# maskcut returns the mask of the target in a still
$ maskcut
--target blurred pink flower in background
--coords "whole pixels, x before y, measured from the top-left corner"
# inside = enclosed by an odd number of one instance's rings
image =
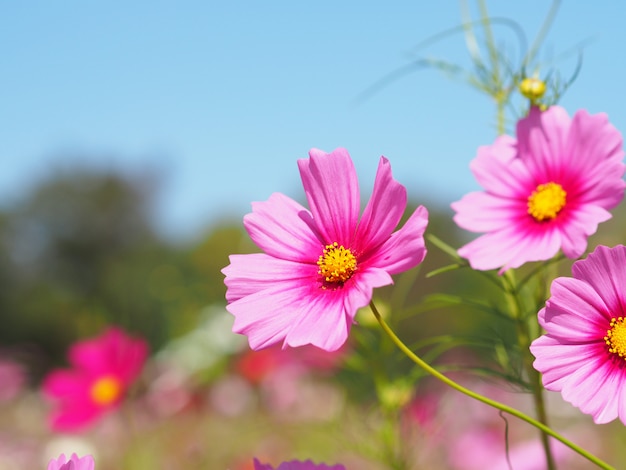
[[[127,390],[140,374],[147,357],[148,351],[147,343],[142,339],[132,338],[119,328],[111,327],[98,337],[77,342],[69,348],[68,359],[73,368],[69,370],[54,370],[45,377],[42,388],[45,395],[57,404],[50,418],[52,428],[59,431],[78,431],[97,420],[102,414],[117,407],[123,399]]]
[[[0,358],[0,403],[9,401],[16,397],[23,389],[26,383],[26,374],[23,366],[20,364],[10,359],[4,358]]]
[[[505,439],[505,435],[502,429],[475,426],[448,443],[449,447],[448,457],[452,469],[457,470],[508,470],[512,469],[519,470],[544,470],[546,466],[546,459],[541,441],[537,438],[521,442],[509,443],[509,450]],[[570,465],[573,458],[582,459],[563,444],[551,438],[551,447],[554,459],[561,466]]]
[[[75,454],[72,454],[71,458],[67,461],[65,454],[61,454],[58,459],[51,459],[48,465],[47,470],[95,470],[95,463],[93,457],[89,455],[84,457],[80,458]]]
[[[257,351],[251,350],[244,351],[235,362],[235,370],[252,384],[259,384],[265,379],[278,371],[288,369],[297,370],[301,373],[313,372],[320,374],[332,373],[339,367],[347,353],[346,346],[334,351],[326,351],[310,345],[307,345],[288,351],[276,346]]]
[[[540,324],[547,333],[532,342],[530,349],[535,358],[534,367],[542,373],[543,384],[547,390],[560,391],[565,400],[578,408],[584,413],[591,415],[596,423],[606,423],[618,418],[626,425],[626,309],[626,247],[621,245],[613,248],[599,246],[585,259],[575,262],[572,267],[573,278],[560,277],[554,280],[551,287],[551,296],[538,316]]]
[[[381,156],[371,198],[359,221],[360,195],[356,171],[347,150],[339,149],[329,153],[314,149],[309,152],[310,158],[297,160],[310,211],[284,194],[274,193],[267,201],[252,203],[253,212],[244,216],[244,225],[251,238],[265,253],[230,255],[230,265],[223,269],[226,278],[228,309],[235,317],[233,332],[247,335],[251,349],[261,349],[276,343],[294,347],[311,344],[328,351],[337,350],[344,344],[357,310],[369,304],[374,288],[393,284],[391,276],[414,267],[424,259],[426,252],[423,236],[427,223],[427,210],[420,206],[401,229],[393,233],[406,209],[407,195],[405,187],[393,179],[389,161]]]
[[[259,351],[249,350],[243,352],[234,363],[235,371],[242,377],[261,392],[262,403],[274,414],[280,414],[291,419],[310,419],[314,417],[321,420],[328,419],[338,411],[343,404],[343,395],[337,387],[316,379],[330,374],[338,369],[347,353],[347,346],[335,351],[327,351],[308,345],[295,349],[285,350],[276,345]]]
[[[346,470],[344,466],[339,464],[330,466],[325,464],[316,464],[309,460],[303,462],[295,460],[281,463],[278,467],[274,468],[271,464],[261,464],[255,457],[254,462],[254,470]]]
[[[608,220],[612,215],[606,210],[616,206],[623,198],[625,184],[622,178],[625,168],[623,162],[622,137],[604,114],[589,115],[585,110],[578,111],[572,120],[562,107],[553,106],[544,112],[533,106],[528,115],[517,123],[517,140],[508,136],[499,136],[492,145],[480,147],[470,167],[478,181],[486,190],[470,193],[451,205],[456,212],[454,220],[460,227],[475,232],[488,232],[458,250],[459,255],[468,259],[472,268],[481,270],[517,268],[527,262],[551,259],[561,249],[568,258],[580,257],[587,248],[587,237],[595,232],[599,223]]]
[[[289,352],[285,353],[280,347],[269,347],[260,351],[248,350],[244,351],[235,361],[234,367],[239,374],[253,385],[257,385],[280,369],[287,367],[292,363],[293,359]]]

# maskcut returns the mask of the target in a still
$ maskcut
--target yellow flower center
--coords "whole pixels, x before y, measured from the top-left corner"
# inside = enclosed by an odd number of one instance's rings
[[[336,242],[326,246],[323,251],[317,262],[319,269],[318,273],[323,277],[324,281],[328,283],[341,284],[345,283],[353,274],[357,268],[357,262],[356,258],[352,252]]]
[[[554,219],[566,204],[566,192],[559,183],[550,182],[538,185],[536,189],[528,198],[528,212],[536,221],[540,222]]]
[[[611,318],[610,327],[604,339],[610,353],[614,354],[626,360],[626,326],[624,323],[624,317],[620,317],[616,318]]]
[[[121,394],[123,389],[121,381],[113,376],[105,376],[94,382],[90,390],[90,396],[95,403],[101,406],[105,406],[110,404],[117,400]]]

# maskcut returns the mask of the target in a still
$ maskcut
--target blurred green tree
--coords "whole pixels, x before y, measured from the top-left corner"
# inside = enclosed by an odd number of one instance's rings
[[[19,344],[34,344],[54,360],[64,352],[67,343],[77,338],[94,334],[106,324],[114,323],[146,336],[155,347],[167,338],[166,310],[160,299],[150,294],[150,274],[165,262],[176,262],[181,250],[158,235],[153,226],[150,213],[157,186],[154,178],[138,179],[116,174],[84,169],[74,169],[70,172],[59,173],[43,181],[0,220],[0,278],[6,280],[6,270],[10,267],[10,290],[0,297],[0,317],[4,326],[0,331],[0,340],[4,345]]]

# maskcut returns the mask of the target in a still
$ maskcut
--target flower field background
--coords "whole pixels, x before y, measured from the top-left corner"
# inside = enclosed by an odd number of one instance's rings
[[[0,469],[42,468],[46,461],[64,451],[95,455],[98,469],[143,468],[250,469],[253,455],[268,461],[315,456],[318,461],[341,462],[348,468],[386,469],[390,458],[412,462],[407,468],[487,468],[485,462],[506,464],[505,431],[508,425],[509,454],[515,469],[527,467],[529,451],[541,455],[538,438],[531,427],[442,387],[429,377],[414,378],[415,370],[398,356],[380,335],[369,311],[361,311],[346,346],[334,354],[312,349],[250,351],[244,338],[231,333],[232,316],[224,310],[225,289],[220,269],[227,264],[229,253],[256,252],[237,220],[217,222],[195,241],[182,246],[165,242],[154,230],[149,215],[156,189],[121,175],[76,171],[45,181],[18,205],[2,214],[1,238],[2,315],[0,377]],[[463,269],[428,278],[424,274],[447,263],[447,255],[427,241],[428,254],[423,265],[398,277],[394,287],[378,289],[375,298],[386,307],[419,305],[420,312],[397,323],[407,344],[412,344],[442,370],[504,402],[530,409],[529,398],[513,385],[498,379],[516,359],[502,346],[516,334],[505,320],[498,322],[471,306],[455,304],[455,295],[502,301],[489,283]],[[109,325],[117,325],[149,343],[150,355],[142,374],[119,409],[80,432],[53,432],[48,424],[52,406],[40,391],[41,380],[52,368],[67,368],[66,351],[73,342],[98,335]],[[626,434],[620,423],[597,426],[554,393],[548,397],[560,430],[612,461],[620,461]],[[431,205],[429,229],[452,246],[459,246],[469,238],[451,222],[451,210]],[[621,206],[590,243],[612,245],[625,238],[626,213]],[[556,454],[568,462],[567,468],[588,468],[588,463],[565,448]],[[559,262],[557,271],[569,274],[570,260]]]
[[[477,0],[475,8],[461,1],[461,24],[426,38],[411,51],[406,65],[378,76],[354,100],[357,108],[414,71],[450,76],[465,83],[492,106],[491,137],[463,150],[463,166],[451,165],[440,185],[454,185],[456,171],[473,175],[476,185],[452,202],[436,197],[433,184],[415,185],[401,159],[356,148],[357,159],[343,147],[299,151],[276,149],[277,156],[288,153],[303,185],[290,191],[255,194],[246,216],[231,214],[228,193],[251,189],[238,174],[223,171],[231,156],[211,154],[212,171],[204,185],[220,194],[223,211],[189,236],[176,238],[160,217],[168,175],[155,166],[136,172],[94,165],[73,164],[39,174],[0,210],[0,469],[97,470],[187,469],[234,470],[535,470],[618,468],[626,458],[626,246],[626,222],[623,139],[618,120],[587,103],[570,110],[562,98],[579,79],[587,50],[584,41],[556,56],[545,53],[547,35],[557,16],[560,1],[551,2],[535,36],[529,40],[516,20],[489,15],[485,1]],[[426,55],[427,48],[453,37],[465,39],[466,57],[459,63]],[[234,113],[236,134],[263,146],[243,122],[245,112]],[[442,157],[432,150],[408,163],[415,173]],[[254,163],[271,175],[282,159],[255,158]],[[89,162],[95,157],[73,153],[66,161]],[[238,106],[228,100],[225,120]],[[448,140],[464,140],[450,128]],[[361,174],[377,166],[369,182]],[[423,122],[410,132],[428,132]],[[393,125],[385,131],[391,136],[402,127]]]

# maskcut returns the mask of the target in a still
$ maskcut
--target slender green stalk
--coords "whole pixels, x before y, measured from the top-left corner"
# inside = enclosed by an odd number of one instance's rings
[[[370,306],[376,318],[384,332],[388,335],[391,340],[405,355],[426,372],[452,388],[470,397],[488,405],[518,418],[528,423],[556,439],[602,469],[609,470],[615,470],[615,468],[600,459],[567,439],[549,427],[516,409],[504,404],[488,398],[462,386],[441,373],[424,361],[419,357],[405,345],[383,319],[377,309],[373,301],[371,301]]]
[[[485,36],[485,40],[489,55],[491,71],[491,94],[496,102],[496,127],[498,135],[504,135],[506,128],[506,116],[505,112],[508,99],[508,93],[504,86],[499,66],[500,62],[499,55],[491,27],[490,19],[485,0],[480,0],[478,3],[480,11],[482,25]]]
[[[543,43],[551,26],[555,19],[560,5],[560,0],[553,0],[549,11],[545,18],[540,30],[534,40],[530,49],[524,58],[522,63],[522,67],[525,68],[534,60],[539,48]]]
[[[515,278],[512,270],[507,270],[503,277],[504,290],[507,302],[512,316],[516,323],[518,343],[521,352],[523,356],[523,365],[529,381],[531,385],[531,389],[535,411],[539,421],[548,427],[548,422],[543,392],[539,373],[533,368],[533,358],[530,352],[529,347],[532,340],[529,332],[528,323],[525,319],[519,297]],[[540,435],[542,444],[546,458],[547,470],[556,470],[556,465],[553,457],[548,436],[543,430]]]

